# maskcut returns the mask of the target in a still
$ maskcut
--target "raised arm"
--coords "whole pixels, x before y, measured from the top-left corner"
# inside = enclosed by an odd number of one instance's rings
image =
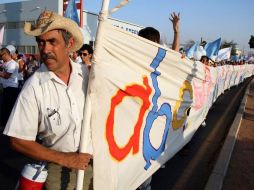
[[[173,25],[174,35],[174,37],[172,45],[172,49],[176,51],[179,51],[180,45],[180,32],[179,25],[180,17],[180,13],[176,14],[174,11],[171,15],[171,17],[169,18],[171,21]]]

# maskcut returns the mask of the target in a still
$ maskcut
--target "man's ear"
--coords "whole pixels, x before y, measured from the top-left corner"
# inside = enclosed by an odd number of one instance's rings
[[[70,38],[67,46],[68,48],[72,48],[74,44],[75,43],[74,38]]]

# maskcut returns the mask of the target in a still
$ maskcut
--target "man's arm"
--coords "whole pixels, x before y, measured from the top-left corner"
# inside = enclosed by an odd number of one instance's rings
[[[173,25],[174,35],[174,37],[172,45],[172,49],[176,51],[179,51],[180,45],[180,32],[179,25],[180,17],[180,13],[176,14],[174,11],[171,15],[171,18],[169,18],[171,21]]]
[[[18,61],[19,67],[19,72],[24,72],[25,70],[25,64],[23,60],[22,59]]]
[[[0,77],[3,78],[7,79],[11,77],[12,73],[4,72],[0,72]]]
[[[34,159],[44,161],[51,162],[64,166],[68,168],[84,170],[87,168],[89,162],[92,157],[90,154],[84,153],[70,153],[60,152],[47,148],[40,144],[34,141],[25,140],[13,137],[10,137],[10,139],[11,147],[17,151],[22,153],[25,155]]]

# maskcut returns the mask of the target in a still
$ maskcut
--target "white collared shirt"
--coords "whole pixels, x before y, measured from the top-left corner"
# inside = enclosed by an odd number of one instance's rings
[[[76,56],[78,57],[73,61],[76,63],[81,63],[82,61],[81,57],[80,56]]]
[[[34,140],[38,137],[44,145],[58,151],[67,152],[74,152],[78,150],[80,138],[81,128],[83,120],[84,105],[88,79],[88,72],[87,68],[74,63],[71,60],[72,72],[70,77],[68,86],[61,80],[43,64],[41,66],[29,79],[25,84],[15,105],[4,131],[6,135],[27,140]]]
[[[11,73],[11,75],[8,79],[2,78],[1,81],[3,85],[4,89],[5,88],[9,87],[18,88],[18,74],[19,66],[17,62],[12,59],[12,60],[9,61],[3,64],[3,70],[8,73]]]

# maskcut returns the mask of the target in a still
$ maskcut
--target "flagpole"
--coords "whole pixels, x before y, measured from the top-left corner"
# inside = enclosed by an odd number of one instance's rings
[[[109,12],[109,6],[110,0],[103,0],[102,5],[102,6],[99,17],[99,21],[96,37],[95,46],[95,50],[93,56],[96,57],[98,50],[97,52],[97,47],[99,47],[100,42],[101,44],[101,39],[103,35],[102,33],[103,27],[103,22],[101,22],[107,20]]]
[[[89,145],[93,142],[89,142],[89,139],[91,139],[92,131],[90,124],[92,111],[91,110],[91,100],[89,94],[88,92],[87,94],[86,99],[85,106],[82,129],[81,134],[80,147],[79,152],[83,153],[87,152],[88,149],[89,151]],[[99,20],[99,24],[98,26],[95,44],[94,58],[96,56],[99,50],[98,50],[100,46],[98,45],[101,43],[103,32],[102,33],[103,28],[103,24],[101,23],[107,19],[108,15],[108,11],[110,0],[103,0]],[[85,170],[78,170],[77,177],[76,190],[82,190],[83,188],[83,183]],[[88,91],[89,93],[90,85],[89,86],[88,84],[88,88],[87,93]]]
[[[83,28],[83,0],[80,0],[80,27]]]

